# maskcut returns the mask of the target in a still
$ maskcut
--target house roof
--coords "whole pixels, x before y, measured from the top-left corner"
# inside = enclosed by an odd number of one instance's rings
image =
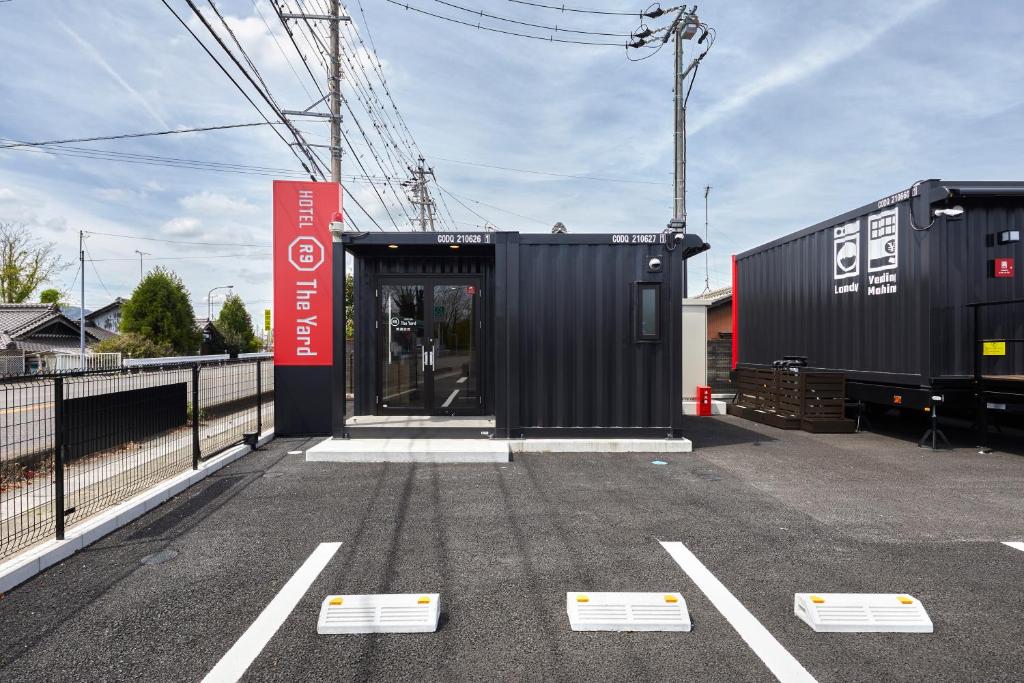
[[[91,321],[100,316],[116,308],[120,308],[125,303],[125,299],[121,297],[116,297],[112,302],[93,311],[85,315],[86,321]]]
[[[78,329],[77,324],[62,313],[56,305],[32,303],[30,304],[0,304],[0,348],[5,348],[11,345],[28,350],[26,344],[32,346],[32,350],[43,350],[56,347],[51,346],[73,335],[61,335],[40,332],[53,324],[68,329],[71,334]],[[100,338],[87,327],[86,334],[90,341],[96,341]]]
[[[703,293],[694,298],[711,301],[713,306],[725,303],[731,300],[732,296],[732,287],[726,287]]]

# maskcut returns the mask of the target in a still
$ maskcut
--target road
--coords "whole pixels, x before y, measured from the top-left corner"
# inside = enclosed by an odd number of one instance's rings
[[[685,426],[697,449],[694,453],[654,457],[613,455],[521,456],[506,465],[345,465],[305,462],[301,451],[315,441],[278,440],[11,592],[0,603],[0,623],[15,624],[0,644],[0,677],[18,681],[132,679],[199,681],[215,666],[322,542],[343,544],[256,654],[244,680],[667,680],[772,681],[769,666],[722,613],[721,598],[707,595],[659,542],[683,543],[787,653],[817,681],[930,680],[1017,680],[1024,667],[1024,601],[1019,585],[1024,553],[1002,542],[1024,540],[1024,459],[1019,455],[919,451],[910,440],[875,434],[833,436],[787,433],[729,418],[688,418]],[[796,592],[908,592],[923,601],[935,625],[934,634],[816,634],[792,614]],[[322,598],[332,593],[435,592],[442,594],[442,625],[436,634],[318,637],[315,623]],[[693,620],[692,633],[577,633],[570,630],[565,611],[566,591],[681,591]]]

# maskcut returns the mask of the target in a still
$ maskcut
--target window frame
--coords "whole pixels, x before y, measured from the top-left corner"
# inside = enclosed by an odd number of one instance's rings
[[[662,338],[662,282],[645,281],[635,283],[635,305],[636,309],[635,326],[635,337],[637,342],[659,342]],[[653,334],[644,334],[644,292],[649,290],[655,292],[654,311],[654,324],[655,330]]]

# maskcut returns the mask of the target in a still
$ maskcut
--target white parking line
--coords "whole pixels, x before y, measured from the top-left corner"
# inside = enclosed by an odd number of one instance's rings
[[[445,408],[449,407],[452,402],[460,391],[458,388],[451,393],[447,399],[441,406]]]
[[[1024,551],[1024,542],[1016,542],[1010,541],[1012,542],[1003,542],[1003,544],[1021,551]]]
[[[466,382],[468,378],[467,376],[463,376],[455,382],[458,384],[461,384]]]
[[[663,547],[688,575],[771,671],[779,681],[786,682],[812,682],[816,680],[731,593],[700,561],[686,546],[678,542],[660,542]]]
[[[286,619],[314,581],[340,548],[341,543],[321,543],[255,620],[204,679],[204,683],[227,683],[239,680]]]

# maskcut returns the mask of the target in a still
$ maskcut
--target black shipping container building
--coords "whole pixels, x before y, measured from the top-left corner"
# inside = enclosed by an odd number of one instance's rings
[[[925,409],[937,393],[949,401],[986,399],[990,409],[1013,410],[1024,396],[1024,274],[1019,270],[1024,264],[1024,182],[955,182],[928,179],[891,196],[850,211],[734,257],[734,367],[764,367],[785,356],[805,356],[810,368],[844,371],[848,378],[848,396],[868,402]]]
[[[604,234],[426,233],[342,233],[334,246],[334,364],[330,367],[276,367],[277,429],[280,434],[330,434],[335,437],[388,436],[385,430],[362,430],[347,423],[345,396],[346,372],[354,371],[354,415],[492,416],[494,438],[624,436],[681,438],[683,262],[709,247],[696,235],[677,232]],[[338,360],[346,357],[343,263],[347,254],[354,258],[354,356],[351,366]]]

